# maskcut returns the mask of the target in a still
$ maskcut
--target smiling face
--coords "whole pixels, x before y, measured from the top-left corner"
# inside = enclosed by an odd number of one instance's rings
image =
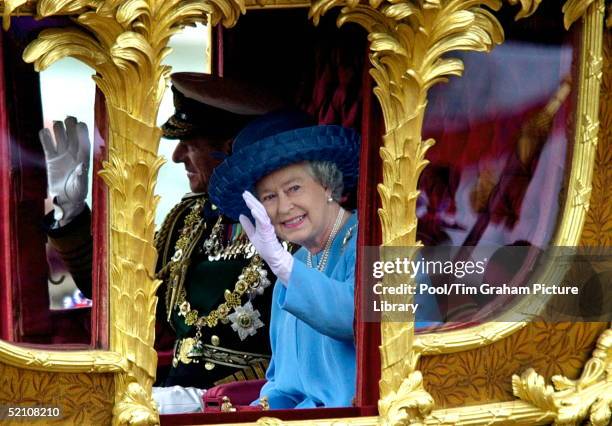
[[[227,154],[229,150],[230,141],[214,141],[204,137],[195,137],[181,140],[175,149],[172,156],[172,160],[177,163],[184,163],[187,176],[188,177],[191,191],[198,193],[207,191],[208,183],[214,168],[221,163],[220,154]]]
[[[277,234],[281,238],[305,247],[311,252],[316,253],[323,249],[335,221],[340,206],[336,203],[327,201],[331,194],[330,190],[322,186],[310,175],[307,163],[298,163],[277,170],[261,179],[256,186],[256,191],[270,218]]]

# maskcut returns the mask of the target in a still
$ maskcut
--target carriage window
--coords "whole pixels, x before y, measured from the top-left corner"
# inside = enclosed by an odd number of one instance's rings
[[[436,138],[436,145],[427,153],[431,164],[424,172],[420,182],[419,218],[425,243],[429,245],[499,246],[517,244],[532,244],[542,248],[549,242],[554,231],[560,203],[559,199],[567,149],[567,123],[571,88],[570,71],[573,49],[567,44],[537,44],[510,40],[487,55],[476,53],[460,54],[465,66],[464,77],[436,87],[431,91],[424,130],[424,136]],[[529,79],[524,78],[527,72],[532,75]]]
[[[173,50],[170,55],[166,58],[165,63],[172,66],[172,72],[188,71],[203,72],[210,72],[211,64],[209,58],[209,27],[198,24],[194,27],[188,27],[171,39],[169,45]],[[183,195],[190,190],[183,165],[172,162],[172,154],[178,141],[162,138],[158,153],[167,160],[160,170],[155,191],[161,198],[156,213],[156,225],[160,225],[172,207],[178,203]],[[167,90],[162,101],[158,115],[158,125],[162,125],[174,112],[173,97],[171,90]]]
[[[2,290],[2,312],[10,312],[1,337],[18,342],[49,343],[90,343],[90,309],[71,310],[65,312],[60,308],[80,306],[86,308],[91,304],[76,291],[74,285],[63,294],[50,296],[49,292],[57,288],[49,285],[49,277],[56,282],[62,281],[61,273],[49,272],[49,264],[56,262],[47,256],[48,226],[46,214],[55,209],[47,199],[48,189],[47,159],[54,163],[54,194],[62,192],[63,200],[71,202],[74,215],[86,202],[85,192],[90,192],[86,183],[79,185],[81,196],[78,201],[64,197],[69,186],[59,171],[67,169],[74,171],[77,164],[89,163],[90,150],[81,150],[77,161],[66,148],[70,144],[62,144],[62,152],[70,154],[62,157],[51,136],[42,138],[50,144],[41,144],[38,132],[53,120],[64,120],[66,113],[92,122],[94,88],[90,70],[75,61],[65,60],[53,66],[44,77],[21,59],[25,48],[41,30],[52,24],[48,21],[22,17],[14,19],[9,31],[1,35],[0,46],[4,59],[0,75],[2,90],[0,113],[2,134],[0,138],[2,184],[0,190],[4,202],[2,206],[3,223],[8,225],[1,234],[8,250],[3,251],[5,280]],[[82,182],[87,181],[86,167],[81,167]],[[65,218],[69,219],[68,209],[64,203]],[[49,148],[47,156],[44,148]]]
[[[40,73],[41,98],[43,113],[44,127],[52,130],[54,121],[62,121],[70,115],[87,125],[90,141],[93,141],[95,84],[91,77],[94,70],[76,60],[69,57],[58,62],[48,69]],[[49,286],[50,308],[54,310],[88,307],[92,305],[91,299],[86,298],[76,285],[74,279],[55,249],[48,243],[46,249],[49,271],[48,280]],[[88,206],[92,206],[92,175],[93,168],[89,167],[87,196],[85,200]],[[51,198],[47,197],[45,201],[45,214],[53,212],[53,203]],[[92,163],[94,153],[91,149],[89,163]]]
[[[201,137],[221,144],[234,137],[255,116],[264,112],[251,113],[253,100],[265,99],[270,112],[286,105],[298,106],[312,115],[304,124],[338,124],[359,129],[361,121],[361,83],[363,79],[366,35],[360,28],[341,29],[342,37],[329,36],[339,32],[332,17],[316,29],[307,18],[307,9],[268,12],[250,11],[236,27],[215,33],[224,49],[214,63],[223,71],[223,82],[208,76],[175,75],[176,105],[172,103],[175,94],[168,92],[169,108],[161,107],[158,124],[169,123],[164,128],[169,137],[182,136],[184,151],[193,150],[195,160],[211,157],[217,159],[224,154],[216,145],[210,149],[220,155],[216,158],[190,138]],[[255,268],[261,258],[253,256],[238,223],[227,217],[217,221],[209,204],[198,197],[191,197],[182,202],[158,234],[159,254],[157,266],[163,281],[161,299],[166,302],[165,324],[170,319],[175,331],[167,351],[159,338],[158,382],[160,402],[165,388],[177,385],[208,389],[238,380],[263,379],[270,361],[270,344],[272,289],[268,279],[272,274],[263,263]],[[175,166],[169,161],[159,175],[157,191],[166,207],[160,206],[157,216],[158,225],[186,192],[206,190],[196,178],[199,170],[189,169],[191,158],[185,165]],[[342,339],[352,340],[352,287],[347,284],[343,288]],[[349,211],[354,209],[354,178],[357,174],[351,169],[345,194],[338,186],[337,201],[344,203]],[[355,374],[348,366],[338,405],[349,406]],[[356,225],[346,222],[338,241],[354,242]],[[176,142],[161,140],[159,152],[170,161]],[[238,113],[229,109],[224,113],[217,112],[237,99],[250,113]],[[258,381],[245,396],[245,403],[257,400],[262,382]],[[182,68],[175,67],[172,71],[206,71],[205,64],[188,64]],[[208,93],[215,93],[227,103],[221,105],[204,104]],[[248,273],[252,291],[232,294],[232,289],[239,288]],[[203,48],[193,46],[185,52],[188,58],[198,58]],[[356,140],[355,132],[345,130],[346,144]],[[181,268],[170,269],[165,266],[186,258]],[[207,81],[215,81],[223,90],[215,91]],[[250,157],[241,164],[262,164]],[[338,228],[344,216],[335,211]],[[188,132],[191,127],[201,130],[197,135]],[[282,368],[292,368],[291,361],[286,361]],[[218,119],[200,126],[211,116]],[[207,106],[193,106],[190,99]],[[206,172],[211,171],[210,162],[206,162]],[[198,83],[199,92],[189,85]],[[202,111],[211,112],[208,116],[197,114]],[[303,407],[309,407],[309,400],[305,398]],[[276,400],[272,408],[282,408]],[[326,207],[332,202],[320,199]],[[212,412],[217,401],[211,399]],[[337,256],[326,265],[338,262]],[[245,86],[252,91],[241,91]],[[165,359],[161,353],[170,353]],[[219,320],[207,321],[218,316]]]
[[[551,243],[564,201],[564,178],[567,173],[571,149],[570,136],[572,110],[571,95],[576,83],[572,79],[572,64],[574,53],[572,38],[556,22],[562,22],[558,8],[551,6],[550,10],[541,10],[527,21],[511,22],[511,17],[502,14],[501,18],[506,34],[506,42],[488,54],[459,52],[455,55],[465,64],[464,76],[437,86],[430,91],[423,131],[424,138],[434,138],[437,142],[426,154],[430,163],[421,176],[419,183],[420,195],[417,206],[420,239],[428,246],[454,246],[475,247],[472,255],[490,259],[507,258],[511,246],[522,246],[526,251],[513,247],[521,253],[544,248]],[[492,318],[492,309],[500,299],[478,293],[476,296],[444,297],[440,300],[448,321],[466,321],[485,314]],[[490,266],[485,272],[485,279],[491,279],[494,267]],[[462,257],[472,249],[458,250]]]
[[[41,98],[43,111],[44,127],[52,129],[54,121],[63,120],[70,115],[87,125],[90,141],[93,141],[95,84],[91,77],[93,72],[89,67],[72,58],[66,58],[40,74]],[[51,309],[65,309],[90,307],[92,303],[76,286],[73,278],[59,255],[48,243],[46,250],[49,266],[49,292]],[[173,50],[166,62],[176,71],[185,70],[205,71],[207,66],[206,54],[208,35],[206,27],[200,25],[194,28],[190,27],[173,37],[170,44]],[[178,177],[185,174],[181,167],[169,161],[160,172],[157,189],[157,193],[163,195],[157,211],[157,224],[161,222],[172,206],[180,199],[180,195],[188,191],[187,181]],[[159,116],[165,117],[172,113],[172,95],[169,90],[163,99]],[[160,154],[170,160],[176,142],[164,139],[160,145]],[[90,166],[86,202],[88,206],[92,206],[92,168]],[[45,214],[53,210],[52,200],[48,197],[45,201]],[[193,55],[193,51],[201,51],[202,55]],[[90,156],[90,164],[94,154],[92,149]],[[180,186],[185,190],[177,190]]]

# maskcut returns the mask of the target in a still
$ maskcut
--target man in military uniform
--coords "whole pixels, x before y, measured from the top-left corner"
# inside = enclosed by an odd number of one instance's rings
[[[206,387],[237,380],[264,378],[269,358],[269,339],[267,329],[269,315],[271,290],[266,290],[272,279],[243,232],[240,225],[220,215],[209,201],[206,192],[209,178],[213,170],[229,152],[231,141],[241,128],[257,116],[281,106],[276,99],[236,82],[200,74],[179,73],[172,76],[175,107],[175,113],[162,127],[165,138],[181,139],[172,156],[173,161],[184,164],[192,191],[169,213],[156,236],[156,245],[159,255],[157,267],[158,277],[164,281],[164,303],[160,310],[177,334],[172,368],[165,382],[166,386],[174,385]]]
[[[206,192],[209,178],[213,170],[229,152],[232,139],[242,127],[258,116],[282,106],[277,99],[238,82],[198,73],[177,73],[172,75],[175,112],[162,127],[164,137],[180,140],[172,157],[173,161],[184,164],[191,191],[169,213],[155,237],[155,244],[158,251],[157,277],[164,282],[160,288],[158,310],[158,349],[164,322],[174,330],[175,341],[171,368],[166,378],[158,378],[158,383],[164,386],[178,385],[205,388],[237,380],[264,378],[270,354],[267,326],[269,317],[271,289],[267,289],[273,280],[238,224],[220,215],[208,199]],[[61,122],[54,123],[55,145],[48,129],[42,129],[40,136],[46,155],[50,195],[54,200],[54,211],[47,218],[49,240],[63,257],[81,289],[91,288],[91,261],[90,213],[85,203],[89,147],[86,126],[68,117],[65,129]],[[84,234],[89,238],[74,238]]]

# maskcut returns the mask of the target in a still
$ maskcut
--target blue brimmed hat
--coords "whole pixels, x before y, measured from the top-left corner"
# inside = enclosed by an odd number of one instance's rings
[[[246,190],[253,191],[255,185],[259,180],[272,172],[285,166],[304,161],[327,161],[334,162],[343,174],[344,186],[347,190],[356,187],[358,174],[360,136],[354,130],[334,125],[313,125],[312,120],[306,114],[296,111],[280,111],[262,116],[245,127],[234,140],[233,153],[215,169],[210,180],[209,189],[210,200],[226,215],[236,220],[240,214],[250,215],[241,194]]]

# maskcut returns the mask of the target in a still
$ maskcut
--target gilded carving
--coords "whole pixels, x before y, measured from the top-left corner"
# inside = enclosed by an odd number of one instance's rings
[[[592,182],[591,202],[581,239],[581,246],[612,246],[612,205],[609,201],[612,197],[612,170],[610,166],[612,162],[612,37],[608,34],[603,40],[603,58],[601,70],[601,84],[599,110],[599,119],[600,123],[597,140],[598,144],[595,156],[594,174]]]
[[[509,4],[515,5],[520,2],[521,9],[516,16],[516,20],[528,17],[535,13],[540,4],[542,0],[508,0]]]
[[[573,207],[581,207],[585,213],[589,210],[589,204],[590,196],[592,188],[584,183],[581,178],[576,178],[573,183],[573,188],[574,196]]]
[[[156,410],[151,410],[155,405],[150,392],[148,392],[132,377],[121,376],[118,380],[128,380],[128,384],[122,384],[121,388],[125,389],[123,395],[113,408],[113,423],[120,425],[153,425],[158,423],[158,418]]]
[[[592,146],[595,150],[597,143],[598,139],[597,132],[599,128],[599,122],[594,122],[589,116],[584,117],[582,131],[582,143],[589,144],[593,145]]]
[[[168,38],[184,24],[205,19],[205,14],[211,14],[211,22],[231,26],[247,8],[271,3],[239,0],[180,1],[176,0],[41,0],[37,2],[3,1],[3,23],[7,27],[11,13],[36,4],[39,17],[70,13],[86,31],[77,28],[44,30],[23,56],[41,70],[67,55],[89,64],[98,74],[93,78],[106,97],[110,119],[109,156],[102,174],[109,187],[111,247],[110,266],[111,352],[86,351],[72,358],[40,351],[15,351],[13,345],[0,346],[0,402],[53,394],[66,403],[69,420],[75,424],[109,424],[112,410],[114,424],[156,424],[159,418],[150,397],[156,362],[153,339],[156,282],[154,278],[153,216],[157,202],[152,193],[160,161],[157,155],[160,131],[155,127],[158,105],[170,70],[162,64]],[[582,375],[578,376],[597,336],[607,325],[486,324],[469,330],[413,338],[413,326],[400,323],[382,324],[381,417],[320,421],[316,424],[361,424],[421,422],[425,424],[522,424],[589,417],[594,424],[603,424],[609,417],[610,330],[602,336]],[[384,177],[378,189],[382,200],[381,217],[384,246],[416,245],[416,182],[426,163],[423,156],[434,141],[420,139],[428,88],[452,75],[461,75],[462,61],[444,56],[455,50],[489,50],[503,39],[503,32],[493,14],[480,6],[496,10],[502,5],[500,0],[426,0],[397,2],[321,0],[312,4],[311,13],[315,21],[334,5],[345,5],[338,23],[355,22],[369,30],[375,92],[382,106],[386,131],[381,152]],[[602,62],[595,44],[579,62],[587,72],[579,81],[580,118],[573,167],[582,171],[572,176],[570,201],[555,242],[575,244],[587,215],[582,241],[610,241],[610,174],[597,169],[610,163],[610,128],[610,74],[608,37],[606,62]],[[566,28],[584,15],[590,41],[602,41],[597,19],[603,21],[603,0],[568,0],[564,7]],[[458,405],[471,400],[480,402],[510,399],[509,375],[532,367],[521,377],[514,378],[515,392],[525,400],[471,407],[433,410],[434,401],[443,406]],[[517,19],[535,12],[541,0],[508,0],[521,6]],[[561,394],[586,396],[583,405],[573,405],[565,412],[560,406]],[[603,81],[601,127],[596,135],[599,80]],[[47,371],[61,371],[115,372],[111,374],[68,374]],[[545,383],[552,374],[563,375],[553,379],[555,389]],[[592,180],[589,167],[595,161],[597,172]],[[444,397],[444,390],[453,388],[461,391]],[[277,419],[265,418],[258,423],[273,424]],[[18,368],[13,365],[46,371],[42,373]],[[464,350],[484,346],[477,351]],[[608,382],[600,380],[607,373]]]
[[[538,322],[528,324],[521,330],[504,339],[479,349],[435,356],[423,356],[418,366],[424,377],[425,387],[433,396],[437,406],[448,408],[488,402],[510,401],[514,399],[509,378],[514,374],[531,367],[541,372],[546,379],[559,375],[574,378],[578,377],[583,366],[589,358],[600,333],[606,329],[606,324],[592,323],[564,323],[550,324]]]
[[[530,403],[544,411],[555,413],[555,424],[578,424],[588,417],[591,424],[595,426],[604,426],[609,424],[611,419],[610,409],[612,402],[612,381],[609,376],[612,369],[612,329],[607,329],[600,337],[592,357],[586,364],[580,378],[573,380],[563,376],[552,376],[554,387],[546,384],[546,379],[530,368],[520,376],[514,375],[512,379],[512,385],[514,394],[523,400]]]
[[[52,372],[32,371],[10,366],[0,362],[0,404],[14,404],[18,401],[22,406],[31,405],[56,406],[60,408],[62,419],[47,418],[44,423],[51,425],[77,424],[82,425],[102,425],[111,423],[111,414],[114,401],[114,391],[113,374],[59,373]],[[9,422],[2,419],[2,425],[8,424],[23,425],[24,421]]]

